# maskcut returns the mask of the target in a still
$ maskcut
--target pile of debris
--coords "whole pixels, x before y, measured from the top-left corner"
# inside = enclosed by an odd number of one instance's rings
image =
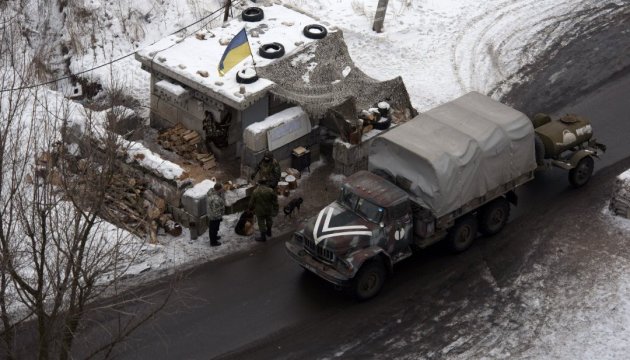
[[[201,143],[201,137],[196,131],[187,129],[180,123],[178,124],[158,134],[157,140],[159,145],[165,149],[175,153],[187,160],[197,162],[204,170],[208,170],[212,169],[217,165],[213,154],[204,151],[200,145]]]

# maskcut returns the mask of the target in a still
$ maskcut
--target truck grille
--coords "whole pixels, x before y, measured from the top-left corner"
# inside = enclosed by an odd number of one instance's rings
[[[304,236],[304,248],[310,253],[316,257],[325,260],[329,262],[334,262],[335,257],[334,253],[330,250],[325,249],[321,246],[317,246],[314,241]]]

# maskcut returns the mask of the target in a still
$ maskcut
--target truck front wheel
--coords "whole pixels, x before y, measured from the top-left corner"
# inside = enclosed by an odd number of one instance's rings
[[[454,226],[450,230],[447,239],[448,245],[452,251],[457,253],[462,252],[469,248],[472,244],[477,234],[477,222],[476,218],[470,215],[466,215],[456,221]]]
[[[499,197],[484,206],[480,211],[478,215],[479,223],[479,231],[486,236],[491,236],[500,232],[506,224],[509,218],[510,212],[510,206],[507,200],[503,197]]]
[[[375,259],[364,264],[355,277],[352,284],[352,289],[354,297],[360,301],[365,301],[377,295],[382,288],[385,281],[386,272],[382,261]]]
[[[594,166],[594,161],[591,156],[586,156],[579,161],[575,168],[571,169],[569,172],[569,182],[573,187],[578,188],[586,184],[589,180],[593,172]]]

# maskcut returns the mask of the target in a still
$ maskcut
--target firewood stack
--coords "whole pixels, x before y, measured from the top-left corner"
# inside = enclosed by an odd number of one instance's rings
[[[209,170],[217,166],[213,155],[200,150],[201,136],[195,131],[187,129],[179,123],[178,124],[162,132],[158,136],[158,143],[165,149],[172,151],[186,159],[189,160],[198,162],[204,170]]]
[[[152,243],[157,243],[157,232],[158,226],[164,228],[166,232],[174,236],[179,236],[182,230],[181,225],[174,222],[171,214],[167,212],[166,201],[148,188],[146,182],[143,180],[122,175],[118,175],[114,177],[111,187],[111,191],[105,193],[104,211],[101,215],[107,220],[139,236],[144,236],[148,234]]]

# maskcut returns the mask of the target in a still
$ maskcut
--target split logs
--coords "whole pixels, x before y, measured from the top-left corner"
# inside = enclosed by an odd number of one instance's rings
[[[150,243],[157,243],[157,232],[159,227],[163,228],[168,234],[175,236],[181,235],[182,229],[180,225],[173,221],[172,215],[168,213],[166,201],[148,188],[146,181],[138,178],[132,178],[121,175],[117,175],[112,179],[111,190],[104,194],[104,209],[101,216],[107,220],[139,236],[149,235]]]
[[[160,133],[157,140],[162,147],[167,150],[172,151],[186,159],[189,160],[198,162],[204,170],[210,170],[216,166],[216,162],[213,155],[200,150],[201,136],[195,131],[187,129],[181,124],[178,124]]]

